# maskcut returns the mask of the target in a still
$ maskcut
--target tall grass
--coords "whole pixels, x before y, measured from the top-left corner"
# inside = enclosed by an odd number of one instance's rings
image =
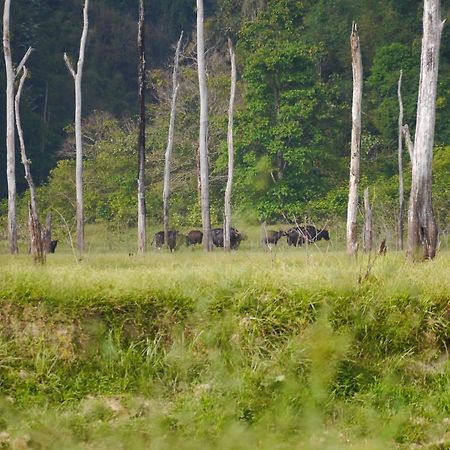
[[[16,257],[0,256],[0,388],[4,397],[0,406],[0,448],[118,448],[333,449],[446,448],[450,445],[450,380],[448,364],[450,281],[450,254],[444,252],[434,261],[413,265],[405,262],[403,255],[393,253],[377,260],[367,275],[367,257],[350,260],[340,251],[329,251],[321,242],[319,248],[281,249],[266,252],[250,245],[228,255],[218,251],[207,256],[198,250],[184,249],[176,254],[152,251],[144,257],[119,253],[86,252],[80,264],[76,264],[64,244],[45,266],[34,266],[27,255]]]

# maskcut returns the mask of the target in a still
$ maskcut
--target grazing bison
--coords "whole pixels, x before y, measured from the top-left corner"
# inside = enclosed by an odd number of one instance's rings
[[[175,251],[176,245],[176,241],[178,233],[178,231],[174,230],[169,230],[168,233],[168,246],[171,252]],[[160,231],[156,233],[155,234],[152,243],[152,245],[154,241],[156,248],[161,249],[165,242],[164,241],[164,231]]]
[[[199,230],[192,230],[187,233],[186,238],[186,245],[189,246],[191,245],[202,244],[203,232]]]
[[[315,227],[311,225],[305,225],[307,226],[302,227],[304,226],[299,227],[301,232],[308,242],[309,243],[314,243],[322,239],[329,240],[330,240],[329,234],[328,230],[324,229],[318,229]]]
[[[296,246],[294,247],[300,246],[305,243],[305,238],[304,234],[300,231],[298,227],[294,228],[291,228],[286,231],[285,234],[287,237],[287,242],[289,246]]]
[[[328,240],[330,239],[328,230],[324,229],[318,229],[310,224],[305,226],[298,226],[294,228],[290,228],[286,233],[287,239],[287,244],[296,246],[299,245],[306,243],[305,242],[309,244],[314,243],[322,239]]]
[[[214,246],[219,247],[224,247],[224,234],[222,228],[216,228],[211,230],[212,238]],[[232,249],[236,249],[239,247],[242,237],[238,230],[234,228],[230,228],[230,246]]]
[[[48,252],[51,253],[55,253],[56,248],[58,241],[59,240],[51,240],[49,244],[48,245]]]
[[[263,238],[262,243],[266,245],[269,244],[273,244],[277,245],[278,240],[282,237],[286,235],[286,232],[282,230],[277,231],[269,230]]]

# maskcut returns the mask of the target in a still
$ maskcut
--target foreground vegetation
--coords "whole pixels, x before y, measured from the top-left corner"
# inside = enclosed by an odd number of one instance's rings
[[[412,265],[393,252],[369,265],[366,256],[350,262],[340,251],[330,251],[321,243],[308,251],[284,248],[269,253],[254,249],[246,242],[238,252],[205,254],[185,249],[175,254],[153,251],[144,257],[115,254],[87,253],[78,265],[65,245],[42,266],[33,266],[28,255],[14,258],[0,254],[0,331],[0,382],[2,397],[0,412],[0,448],[67,449],[138,448],[325,449],[447,448],[450,443],[450,381],[447,348],[449,340],[450,254],[444,250],[435,261]]]

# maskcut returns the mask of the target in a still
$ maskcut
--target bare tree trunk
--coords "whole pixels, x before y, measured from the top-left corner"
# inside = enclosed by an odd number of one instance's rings
[[[432,207],[432,165],[434,138],[435,118],[440,42],[444,23],[441,19],[441,13],[440,0],[424,0],[422,49],[421,54],[421,65],[417,112],[416,130],[412,163],[412,178],[408,220],[408,248],[407,253],[409,258],[413,259],[420,246],[422,246],[423,257],[427,259],[434,258],[437,249],[438,239],[438,231]]]
[[[30,201],[28,204],[29,219],[28,223],[31,243],[31,251],[34,257],[34,262],[44,264],[46,260],[46,251],[42,237],[41,225],[39,221],[37,216],[33,213],[31,203]]]
[[[82,132],[81,122],[82,108],[82,93],[81,88],[85,51],[88,29],[88,14],[89,0],[85,0],[83,12],[83,29],[80,41],[79,55],[76,73],[66,53],[64,53],[64,59],[69,71],[74,79],[75,91],[75,130],[76,152],[76,211],[77,233],[77,245],[78,251],[83,251],[85,246],[84,237],[84,212],[83,189],[83,155]]]
[[[7,169],[8,201],[8,238],[10,253],[14,254],[18,253],[17,236],[16,209],[16,187],[15,164],[15,141],[14,86],[14,82],[17,75],[22,69],[32,50],[30,46],[16,70],[14,71],[12,60],[10,37],[10,0],[5,0],[4,6],[3,23],[3,42],[6,78],[6,145],[7,159],[6,157]]]
[[[228,131],[227,135],[228,151],[228,178],[225,192],[224,207],[224,251],[230,251],[231,245],[230,239],[231,229],[231,199],[233,178],[234,166],[234,155],[233,132],[234,105],[236,89],[236,82],[237,76],[235,58],[235,51],[231,40],[229,37],[228,43],[231,65],[231,81],[230,96],[228,116]]]
[[[367,253],[373,250],[373,227],[372,208],[369,199],[369,188],[367,187],[364,192],[364,209],[365,213],[364,218],[365,218],[364,223],[364,252]]]
[[[403,105],[401,93],[402,77],[402,71],[401,69],[398,84],[398,98],[399,106],[398,129],[398,161],[399,183],[399,210],[397,222],[397,250],[403,250],[404,221],[404,191],[403,168],[403,138],[402,140],[403,132]]]
[[[205,56],[204,46],[203,5],[203,0],[197,0],[197,49],[198,71],[200,102],[200,117],[199,140],[200,166],[201,192],[201,210],[203,230],[203,249],[208,252],[212,250],[211,222],[210,217],[209,192],[209,178],[208,155],[207,141],[208,125],[208,109]]]
[[[21,158],[25,171],[25,178],[28,184],[30,191],[29,214],[29,226],[31,246],[31,250],[35,260],[35,262],[45,263],[45,250],[38,213],[36,199],[36,189],[31,174],[29,161],[26,154],[25,144],[20,117],[20,101],[24,83],[28,74],[26,67],[23,64],[23,71],[15,98],[15,113],[16,125],[20,144]]]
[[[196,152],[196,172],[197,186],[197,190],[198,200],[200,208],[201,208],[201,179],[200,160],[200,154],[199,147]]]
[[[15,75],[13,67],[10,43],[10,0],[5,0],[4,6],[3,23],[3,43],[5,64],[6,76],[6,140],[7,162],[8,205],[8,238],[10,253],[14,254],[18,253],[17,238],[16,213],[16,189],[15,166],[14,111],[14,85]]]
[[[359,181],[360,155],[361,127],[361,114],[363,73],[359,38],[357,24],[353,22],[352,27],[352,31],[350,39],[352,59],[353,83],[352,125],[351,152],[349,191],[348,207],[347,214],[347,253],[351,256],[356,255],[358,247],[357,234],[358,187]]]
[[[179,56],[183,34],[182,30],[176,49],[174,60],[174,65],[172,77],[172,95],[170,119],[169,125],[168,140],[165,155],[164,184],[163,185],[163,207],[164,241],[167,246],[169,242],[168,238],[169,224],[169,207],[170,185],[171,155],[172,155],[174,135],[176,114],[176,103],[179,86],[177,79],[179,68]]]
[[[138,252],[142,254],[146,252],[146,215],[145,192],[145,100],[146,78],[145,69],[146,71],[145,50],[145,19],[144,0],[139,0],[139,13],[138,36],[139,62],[138,72],[139,86],[140,117],[139,124],[138,147]]]
[[[21,77],[15,98],[15,116],[16,124],[20,146],[22,164],[24,165],[25,173],[25,178],[28,184],[30,191],[30,202],[31,208],[33,215],[37,215],[36,196],[36,192],[34,183],[31,174],[29,161],[26,154],[25,144],[23,134],[20,117],[20,101],[24,83],[28,75],[27,67],[23,67],[23,73]]]

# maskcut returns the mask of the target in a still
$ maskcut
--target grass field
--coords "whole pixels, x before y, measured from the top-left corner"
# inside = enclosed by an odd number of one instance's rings
[[[228,254],[218,251],[209,254],[184,248],[173,254],[151,250],[144,258],[132,254],[132,236],[106,241],[98,235],[80,261],[75,261],[68,243],[64,242],[42,267],[33,264],[30,255],[0,255],[0,374],[0,448],[23,449],[250,449],[371,449],[450,448],[450,371],[447,348],[450,341],[450,252],[443,250],[433,262],[406,264],[403,254],[389,251],[385,258],[349,260],[335,243],[294,249],[283,246],[268,252],[261,249],[254,231],[239,251]]]

